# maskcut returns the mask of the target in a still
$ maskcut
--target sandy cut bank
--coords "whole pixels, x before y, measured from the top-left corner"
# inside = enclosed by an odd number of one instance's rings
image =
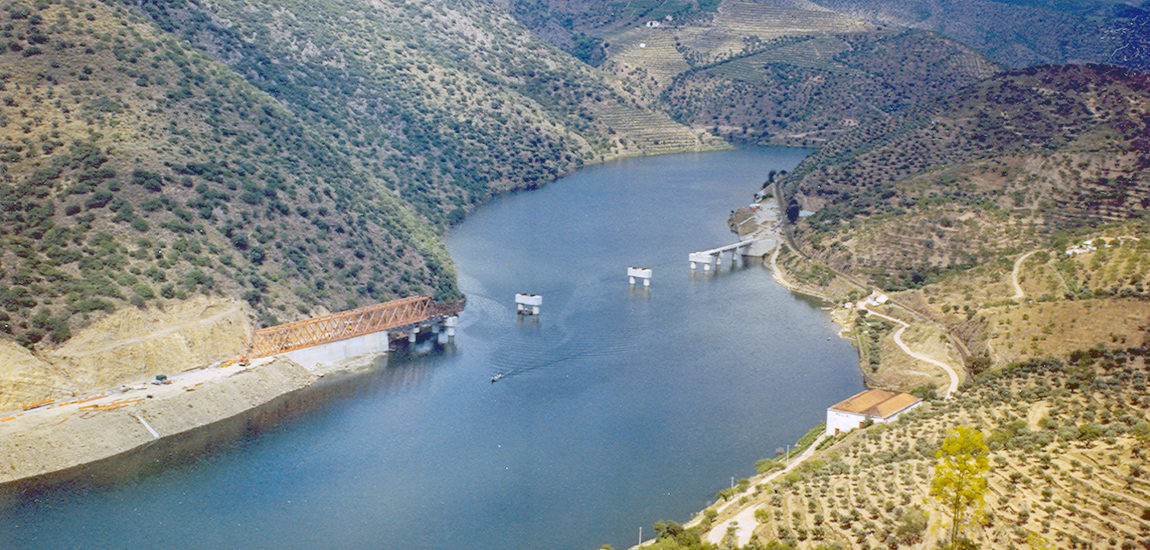
[[[241,414],[289,393],[311,385],[322,376],[288,359],[274,358],[256,361],[244,366],[236,364],[189,371],[169,378],[167,384],[140,383],[80,399],[5,417],[9,420],[0,423],[0,484],[68,469],[129,452],[159,439],[179,434]]]
[[[251,340],[250,312],[246,303],[225,299],[200,297],[159,309],[126,309],[99,320],[56,349],[27,350],[13,343],[0,341],[0,484],[58,472],[136,451],[145,445],[235,417],[311,385],[326,375],[368,368],[385,350],[350,351],[338,346],[325,356],[330,362],[295,360],[282,356],[243,361]]]
[[[161,308],[127,308],[101,318],[79,331],[60,347],[28,350],[11,341],[0,340],[0,414],[39,403],[58,402],[162,374],[167,375],[216,363],[245,353],[253,332],[250,309],[245,302],[220,298],[197,297]]]

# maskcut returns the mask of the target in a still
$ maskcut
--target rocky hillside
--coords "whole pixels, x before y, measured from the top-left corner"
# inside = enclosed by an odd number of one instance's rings
[[[879,287],[896,290],[924,285],[950,272],[965,269],[1047,240],[1059,232],[1140,216],[1150,199],[1150,183],[1145,173],[1150,157],[1150,76],[1103,66],[1064,66],[1023,69],[982,81],[947,98],[842,136],[810,157],[782,182],[786,194],[815,214],[799,223],[799,235],[810,251],[834,267],[868,278]]]
[[[531,35],[507,15],[477,4],[391,5],[369,1],[332,4],[235,2],[92,2],[16,0],[0,11],[0,264],[0,330],[25,346],[64,342],[76,328],[123,307],[164,307],[197,295],[221,295],[248,301],[264,325],[412,294],[433,294],[442,301],[458,299],[452,267],[439,239],[441,230],[477,203],[502,190],[540,185],[583,163],[620,155],[701,148],[697,135],[617,93],[610,81]],[[641,134],[610,126],[611,117],[648,123]]]

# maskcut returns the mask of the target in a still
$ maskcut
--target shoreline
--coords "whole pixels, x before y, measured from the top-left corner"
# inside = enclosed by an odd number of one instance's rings
[[[335,365],[310,369],[282,356],[256,360],[247,365],[224,363],[187,371],[169,378],[166,383],[140,382],[79,399],[57,403],[5,416],[8,420],[0,423],[0,490],[10,489],[26,483],[34,484],[36,478],[60,474],[102,461],[138,452],[142,448],[159,441],[176,439],[198,429],[239,417],[283,397],[313,385],[328,375],[362,370],[383,353],[347,359]]]

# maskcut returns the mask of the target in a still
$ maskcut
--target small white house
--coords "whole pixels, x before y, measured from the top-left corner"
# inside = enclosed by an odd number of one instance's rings
[[[826,422],[826,435],[831,436],[860,427],[869,419],[876,423],[893,422],[903,413],[921,405],[922,399],[909,394],[876,389],[870,389],[855,395],[828,408]]]
[[[889,299],[887,295],[878,290],[874,290],[865,300],[865,305],[876,306],[884,305]]]

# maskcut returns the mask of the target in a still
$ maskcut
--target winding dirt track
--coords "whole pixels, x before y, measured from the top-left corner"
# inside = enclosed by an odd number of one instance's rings
[[[1025,297],[1025,293],[1020,284],[1019,277],[1020,270],[1022,265],[1025,260],[1038,251],[1039,250],[1033,250],[1023,255],[1016,260],[1013,266],[1012,273],[1012,283],[1014,290],[1014,295],[1010,298],[1016,300]]]
[[[891,321],[901,326],[894,334],[894,340],[897,346],[906,354],[918,360],[937,366],[942,369],[948,374],[950,381],[947,389],[943,397],[947,400],[957,390],[959,382],[959,377],[956,371],[951,366],[911,350],[902,339],[902,334],[910,326],[906,322],[874,311],[866,308],[869,314]]]

